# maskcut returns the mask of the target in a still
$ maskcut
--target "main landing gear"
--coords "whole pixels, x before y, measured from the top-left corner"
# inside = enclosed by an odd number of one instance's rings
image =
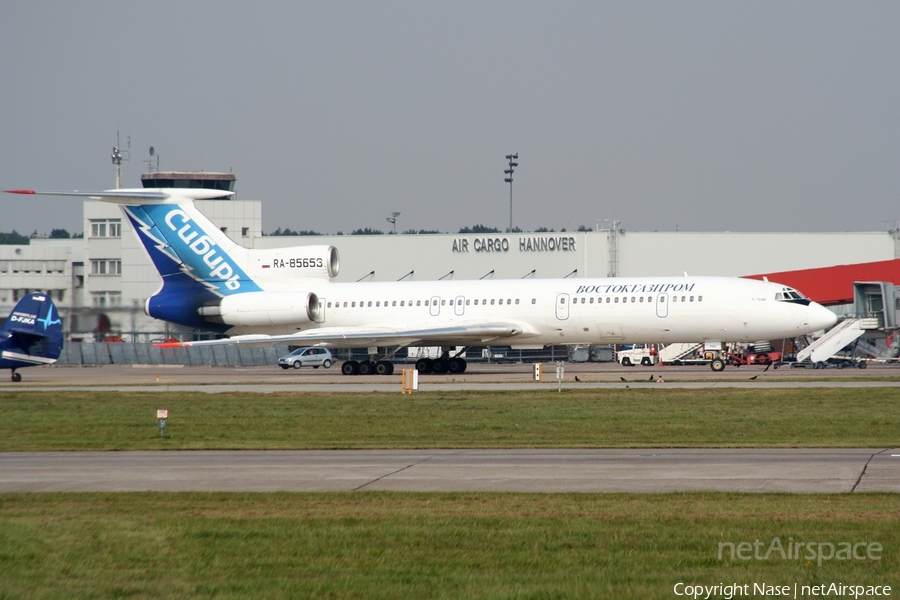
[[[466,360],[458,357],[451,358],[442,356],[436,359],[425,358],[419,359],[416,363],[416,369],[421,373],[430,373],[441,374],[445,373],[460,374],[466,371],[467,365]]]
[[[390,361],[384,360],[378,361],[368,360],[359,362],[351,360],[343,363],[341,369],[342,375],[391,375],[394,371],[394,364]]]
[[[21,374],[16,372],[15,369],[11,369],[11,381],[14,382],[19,382],[23,379],[22,378]]]
[[[442,373],[460,374],[466,371],[467,363],[460,355],[465,352],[465,348],[450,358],[450,351],[456,348],[444,347],[441,357],[435,359],[425,358],[419,359],[416,363],[416,368],[421,374],[429,373],[444,374]],[[362,361],[349,360],[343,363],[341,367],[342,375],[392,375],[394,371],[394,363],[389,360],[397,350],[395,350],[379,360],[372,354],[368,360]]]

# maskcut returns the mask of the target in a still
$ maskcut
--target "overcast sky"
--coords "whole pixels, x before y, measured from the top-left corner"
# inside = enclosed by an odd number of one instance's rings
[[[110,154],[118,130],[131,140],[131,161],[124,164],[123,187],[138,187],[153,145],[162,170],[234,171],[239,199],[263,200],[263,230],[281,226],[330,233],[368,227],[388,231],[387,216],[399,210],[398,228],[452,231],[476,223],[505,229],[509,219],[509,186],[504,182],[505,154],[519,152],[519,165],[514,176],[514,225],[524,229],[593,227],[600,219],[618,219],[627,230],[736,231],[877,231],[900,216],[900,2],[697,2],[357,1],[73,2],[36,0],[6,3],[0,19],[0,188],[107,189],[116,185]],[[0,231],[82,230],[79,200],[0,197]]]

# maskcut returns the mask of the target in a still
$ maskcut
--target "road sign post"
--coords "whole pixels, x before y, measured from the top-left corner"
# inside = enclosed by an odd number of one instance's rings
[[[163,437],[165,436],[165,429],[167,425],[167,421],[169,414],[168,409],[158,409],[157,414],[158,426],[160,430],[160,436]]]

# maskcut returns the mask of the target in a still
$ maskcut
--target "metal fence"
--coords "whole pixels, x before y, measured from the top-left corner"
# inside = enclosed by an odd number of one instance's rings
[[[173,348],[158,348],[151,343],[111,342],[90,343],[86,342],[67,342],[57,363],[61,365],[86,365],[91,366],[124,364],[206,366],[275,366],[278,358],[287,354],[297,346],[279,345],[256,347],[226,345]],[[566,361],[578,362],[595,361],[604,362],[614,360],[614,353],[611,346],[548,346],[539,350],[512,350],[507,347],[496,347],[485,353],[483,348],[470,348],[465,356],[468,361],[475,363],[522,363]],[[363,349],[354,350],[332,349],[336,363],[347,359],[366,360],[367,352]],[[400,363],[415,363],[416,357],[408,357],[405,350],[392,357],[394,361]]]
[[[174,348],[160,348],[148,343],[129,343],[66,343],[57,364],[65,365],[105,365],[128,364],[205,366],[260,366],[275,365],[278,358],[291,352],[286,344],[262,347],[230,346],[217,346]]]

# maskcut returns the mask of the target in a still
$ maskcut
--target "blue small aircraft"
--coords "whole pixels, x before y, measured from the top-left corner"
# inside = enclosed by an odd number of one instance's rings
[[[21,381],[22,377],[16,370],[25,367],[55,363],[61,353],[63,345],[62,323],[55,305],[47,294],[37,292],[28,294],[18,302],[11,313],[0,326],[0,369],[11,369],[11,378],[13,382]]]

